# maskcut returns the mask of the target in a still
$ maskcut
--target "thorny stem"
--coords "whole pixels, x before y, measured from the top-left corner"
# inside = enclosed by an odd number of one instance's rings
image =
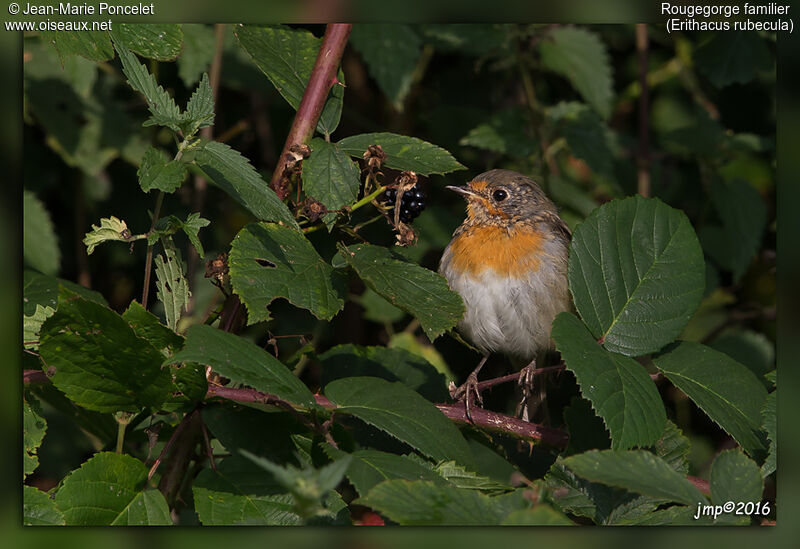
[[[145,266],[142,299],[142,306],[147,310],[148,306],[148,302],[153,253],[153,245],[148,245]],[[150,232],[152,232],[159,217],[164,198],[164,191],[159,191],[154,209]],[[179,154],[183,151],[179,151]]]
[[[352,25],[348,24],[328,24],[325,34],[301,102],[274,171],[270,186],[282,200],[286,197],[288,190],[281,185],[286,166],[285,159],[291,146],[299,144],[305,144],[311,139],[331,87],[336,84],[336,74]]]

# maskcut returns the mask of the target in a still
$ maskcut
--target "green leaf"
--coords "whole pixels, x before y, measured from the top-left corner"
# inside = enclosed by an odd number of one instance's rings
[[[309,144],[312,151],[310,156],[303,161],[302,168],[303,189],[306,194],[321,202],[330,210],[337,210],[356,201],[360,185],[360,171],[356,163],[351,160],[348,155],[340,151],[336,144],[332,144],[320,138],[314,138]]]
[[[763,434],[760,430],[761,422],[761,411],[767,395],[763,384],[745,367],[724,354],[697,343],[681,341],[653,358],[656,365],[667,378],[690,398],[715,422],[733,437],[747,453],[755,457],[761,456],[766,448]]]
[[[298,109],[312,71],[322,41],[306,30],[297,30],[282,26],[272,26],[260,27],[239,25],[234,31],[240,45],[294,109]],[[344,76],[340,69],[337,78],[342,85],[333,84],[317,125],[317,130],[321,133],[329,135],[336,129],[340,120],[344,90]]]
[[[777,391],[774,391],[767,396],[762,412],[763,422],[762,427],[767,434],[769,442],[769,446],[767,458],[762,466],[762,475],[766,477],[776,470],[776,462],[778,450],[777,447]]]
[[[161,369],[162,355],[146,341],[138,337],[126,321],[108,308],[84,299],[79,298],[60,303],[57,312],[43,324],[39,351],[45,363],[56,370],[51,382],[76,404],[99,412],[136,411],[143,407],[157,408],[166,398],[171,390],[169,371]]]
[[[707,525],[712,523],[707,516],[702,516],[697,519],[694,518],[697,513],[697,505],[690,506],[674,506],[652,512],[645,515],[621,521],[617,524],[622,525],[651,526],[688,526]]]
[[[614,162],[613,139],[611,132],[597,114],[584,104],[576,102],[561,102],[547,110],[546,117],[556,123],[566,139],[568,145],[574,156],[585,161],[590,168],[596,173],[610,178],[614,177],[613,160]]]
[[[611,444],[609,434],[602,419],[592,409],[592,405],[588,400],[575,396],[568,407],[564,408],[563,415],[569,434],[569,444],[566,455],[574,454],[593,449],[608,449]]]
[[[723,505],[727,502],[758,502],[762,501],[763,480],[759,466],[737,449],[731,449],[722,452],[716,457],[712,465],[709,480],[712,504]],[[724,514],[718,520],[724,518],[726,523],[743,524],[750,524],[750,517],[746,515]]]
[[[441,484],[445,483],[441,476],[428,467],[421,464],[405,455],[397,455],[376,450],[366,449],[357,451],[349,454],[352,458],[346,473],[348,480],[352,483],[359,495],[364,496],[375,486],[381,482],[388,479],[421,480],[430,480]],[[337,458],[346,454],[327,445],[324,450],[333,458]]]
[[[462,489],[466,489],[475,490],[490,494],[507,492],[513,488],[507,483],[502,483],[488,477],[467,470],[462,466],[453,461],[447,461],[439,463],[435,468],[435,471],[452,485]]]
[[[372,488],[367,495],[356,499],[354,503],[372,508],[401,525],[451,525],[476,526],[499,525],[509,510],[504,506],[498,503],[497,498],[492,498],[473,490],[464,490],[430,481],[387,480]]]
[[[172,330],[160,323],[155,315],[146,310],[141,304],[136,301],[132,301],[126,311],[122,314],[122,318],[130,325],[138,337],[148,340],[153,347],[158,350],[166,357],[168,357],[179,351],[183,344],[183,338]]]
[[[175,331],[182,312],[186,307],[191,294],[189,290],[188,283],[184,273],[186,268],[179,251],[168,237],[161,240],[164,245],[164,253],[155,257],[154,261],[156,278],[157,296],[159,300],[163,304],[167,325],[171,330]]]
[[[39,463],[37,454],[47,429],[47,425],[46,421],[42,416],[40,410],[34,410],[27,400],[23,400],[23,479],[35,471]]]
[[[706,74],[708,78],[718,89],[737,82],[743,84],[748,83],[762,73],[772,70],[774,66],[770,52],[763,38],[756,33],[747,31],[735,31],[732,32],[713,33],[710,39],[700,46],[696,51],[694,61],[699,71]]]
[[[155,189],[168,193],[176,191],[181,185],[186,175],[186,165],[180,161],[170,160],[164,152],[154,147],[149,147],[143,157],[137,173],[141,189],[145,192]]]
[[[23,314],[30,315],[34,314],[38,307],[55,309],[57,307],[59,286],[59,280],[55,277],[46,275],[30,270],[25,270],[23,276]]]
[[[116,42],[120,43],[130,50],[144,57],[161,61],[172,61],[180,55],[183,38],[183,34],[179,25],[175,24],[149,24],[137,23],[133,24],[115,23],[111,34]]]
[[[193,482],[192,489],[195,508],[201,523],[205,525],[299,525],[302,519],[293,512],[294,498],[275,480],[274,476],[267,472],[251,461],[240,456],[232,456],[219,463],[217,473],[210,469],[204,469]]]
[[[107,307],[108,304],[104,297],[98,292],[89,289],[76,283],[63,279],[57,279],[58,283],[58,303],[71,299],[75,296],[79,296],[82,298]]]
[[[401,320],[405,317],[406,313],[388,302],[378,294],[367,287],[365,291],[356,301],[364,308],[363,317],[368,320],[379,323],[387,323],[392,324]]]
[[[92,224],[92,231],[86,233],[83,242],[87,247],[87,254],[91,255],[95,247],[104,242],[109,241],[122,241],[127,242],[131,240],[132,236],[125,221],[112,216],[109,218],[101,218],[99,226]]]
[[[56,275],[60,269],[60,251],[58,245],[58,240],[50,216],[43,203],[30,191],[23,190],[23,240],[24,260],[27,265],[45,274]]]
[[[168,505],[162,494],[157,490],[147,488],[147,480],[148,470],[142,462],[128,455],[105,452],[96,454],[79,468],[67,476],[56,495],[56,504],[63,514],[68,525],[96,526],[107,525],[172,525]]]
[[[345,344],[336,346],[318,357],[322,364],[322,384],[326,385],[336,379],[359,376],[379,377],[388,381],[398,381],[420,394],[427,399],[434,402],[445,402],[449,397],[444,378],[427,360],[402,349],[390,349],[382,346],[366,347]]]
[[[664,431],[666,415],[661,399],[655,386],[643,366],[631,358],[606,351],[595,342],[584,325],[572,313],[560,313],[553,322],[552,337],[566,364],[567,368],[575,374],[583,396],[592,403],[592,407],[603,420],[610,433],[613,449],[622,449],[638,446],[646,446],[655,443]]]
[[[411,26],[402,24],[393,23],[389,24],[354,24],[349,40],[363,58],[370,74],[374,78],[382,92],[398,111],[403,111],[403,103],[410,89],[421,52],[421,39]]]
[[[201,24],[182,24],[183,39],[183,52],[177,60],[178,74],[184,84],[188,88],[194,85],[201,77],[202,73],[208,70],[212,62],[215,51],[215,38],[214,31],[211,27]]]
[[[707,501],[695,486],[682,475],[676,472],[662,459],[648,451],[642,450],[619,451],[615,450],[605,450],[601,451],[591,451],[563,459],[563,464],[580,476],[591,481],[622,488],[645,495],[691,505]]]
[[[705,283],[705,266],[698,240],[686,215],[655,199],[636,197],[608,202],[595,211],[576,230],[571,243],[568,275],[575,306],[594,337],[608,350],[632,356],[655,352],[678,336],[700,303]]]
[[[192,213],[184,221],[173,215],[160,218],[155,225],[154,230],[148,237],[148,245],[154,245],[161,238],[172,235],[182,229],[196,250],[201,260],[204,256],[204,250],[198,236],[200,229],[210,224],[210,221],[201,217],[199,213]]]
[[[418,265],[406,262],[385,248],[366,244],[346,247],[340,245],[339,254],[358,274],[368,287],[386,299],[392,304],[415,316],[431,341],[456,324],[464,315],[464,305],[459,295],[451,290],[442,276]]]
[[[384,166],[398,170],[409,170],[425,176],[433,174],[443,174],[453,171],[467,169],[446,150],[417,138],[390,133],[381,132],[355,135],[343,139],[338,142],[339,149],[354,157],[361,158],[369,146],[375,144],[380,145],[387,156]]]
[[[759,379],[763,379],[764,387],[770,390],[772,383],[762,377],[775,367],[775,345],[762,333],[746,330],[727,330],[714,339],[709,345],[713,349],[723,352],[752,371]]]
[[[238,233],[232,244],[229,259],[229,269],[232,286],[247,307],[249,324],[270,319],[268,307],[275,298],[284,297],[295,306],[307,309],[319,319],[330,319],[345,305],[341,297],[344,293],[338,273],[320,257],[309,241],[300,233],[292,229],[274,224],[255,223],[247,226]]]
[[[471,466],[472,460],[470,449],[459,431],[436,407],[414,391],[397,382],[391,383],[379,378],[367,377],[352,377],[333,381],[325,386],[325,395],[338,406],[337,413],[352,415],[388,433],[418,450],[425,455],[439,460],[454,459],[460,464]]]
[[[168,360],[165,364],[172,364],[183,361],[196,362],[210,366],[219,374],[230,379],[234,382],[245,384],[259,391],[271,394],[281,399],[310,408],[314,406],[314,398],[310,390],[284,365],[263,349],[237,336],[206,325],[195,325],[188,329],[184,349]]]
[[[458,24],[448,23],[446,24],[423,24],[417,26],[427,41],[431,42],[438,50],[457,53],[461,55],[482,55],[494,50],[502,48],[509,40],[511,24]]]
[[[27,526],[46,526],[65,525],[64,517],[54,502],[47,493],[27,485],[23,487],[23,524]]]
[[[106,31],[41,31],[42,36],[55,47],[61,61],[63,65],[67,58],[76,54],[96,62],[102,62],[113,58],[114,52],[110,37]]]
[[[180,132],[180,125],[183,120],[180,110],[172,98],[157,82],[155,78],[137,59],[135,55],[122,44],[116,43],[115,47],[122,63],[123,71],[131,87],[142,94],[145,98],[152,116],[143,125],[159,125],[169,128],[176,132]]]
[[[213,125],[215,116],[214,107],[213,91],[210,85],[208,74],[204,73],[196,89],[188,101],[185,113],[183,114],[184,120],[182,126],[184,135],[194,135],[199,129]]]
[[[523,157],[532,154],[536,149],[537,143],[528,133],[527,118],[520,108],[511,108],[494,114],[485,122],[475,127],[459,141],[460,145],[470,146],[510,155],[516,157]]]
[[[690,444],[689,439],[684,436],[679,428],[672,422],[668,420],[665,431],[661,438],[656,442],[655,447],[656,454],[663,459],[677,472],[684,475],[688,474],[689,466],[688,458],[690,450]]]
[[[43,307],[37,304],[33,315],[23,315],[23,343],[26,349],[38,349],[38,342],[41,326],[45,320],[54,314],[55,309],[48,307]]]
[[[757,190],[749,183],[737,178],[729,183],[715,182],[711,188],[711,197],[714,207],[722,221],[722,227],[712,225],[704,227],[700,233],[704,248],[710,257],[723,268],[733,272],[734,280],[738,281],[747,270],[760,247],[767,220],[767,212],[766,205]]]
[[[567,78],[573,86],[590,105],[604,118],[609,118],[613,103],[612,69],[605,45],[596,34],[585,29],[573,27],[556,27],[548,32],[540,42],[541,61],[544,67]]]
[[[196,164],[212,182],[221,188],[257,218],[266,221],[273,221],[299,230],[296,220],[286,206],[247,160],[237,151],[222,143],[213,141],[207,143],[197,152],[194,160]]]

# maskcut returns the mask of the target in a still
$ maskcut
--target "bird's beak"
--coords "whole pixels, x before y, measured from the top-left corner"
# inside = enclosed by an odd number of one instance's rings
[[[454,191],[468,198],[472,197],[477,196],[476,192],[467,186],[446,186],[446,190],[447,189]]]

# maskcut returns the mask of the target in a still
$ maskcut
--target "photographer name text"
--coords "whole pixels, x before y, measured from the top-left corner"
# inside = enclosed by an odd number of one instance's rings
[[[96,5],[84,3],[60,3],[56,5],[45,5],[26,3],[20,13],[24,15],[136,15],[153,15],[155,12],[153,3],[147,4],[142,3],[127,5],[110,4],[105,2],[101,2]]]

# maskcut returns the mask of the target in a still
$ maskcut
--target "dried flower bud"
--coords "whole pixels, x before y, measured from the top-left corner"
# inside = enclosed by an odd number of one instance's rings
[[[213,279],[216,283],[224,285],[227,283],[228,275],[228,270],[227,253],[221,253],[215,258],[206,262],[204,277]]]
[[[301,214],[307,218],[311,222],[315,222],[322,216],[329,212],[328,211],[325,205],[309,197],[303,203],[301,210]]]
[[[363,155],[364,160],[367,162],[367,165],[370,170],[379,170],[386,158],[386,154],[380,145],[374,144],[369,146],[367,150]]]
[[[402,171],[396,180],[396,185],[406,190],[413,188],[417,183],[418,179],[416,173],[412,171]]]

